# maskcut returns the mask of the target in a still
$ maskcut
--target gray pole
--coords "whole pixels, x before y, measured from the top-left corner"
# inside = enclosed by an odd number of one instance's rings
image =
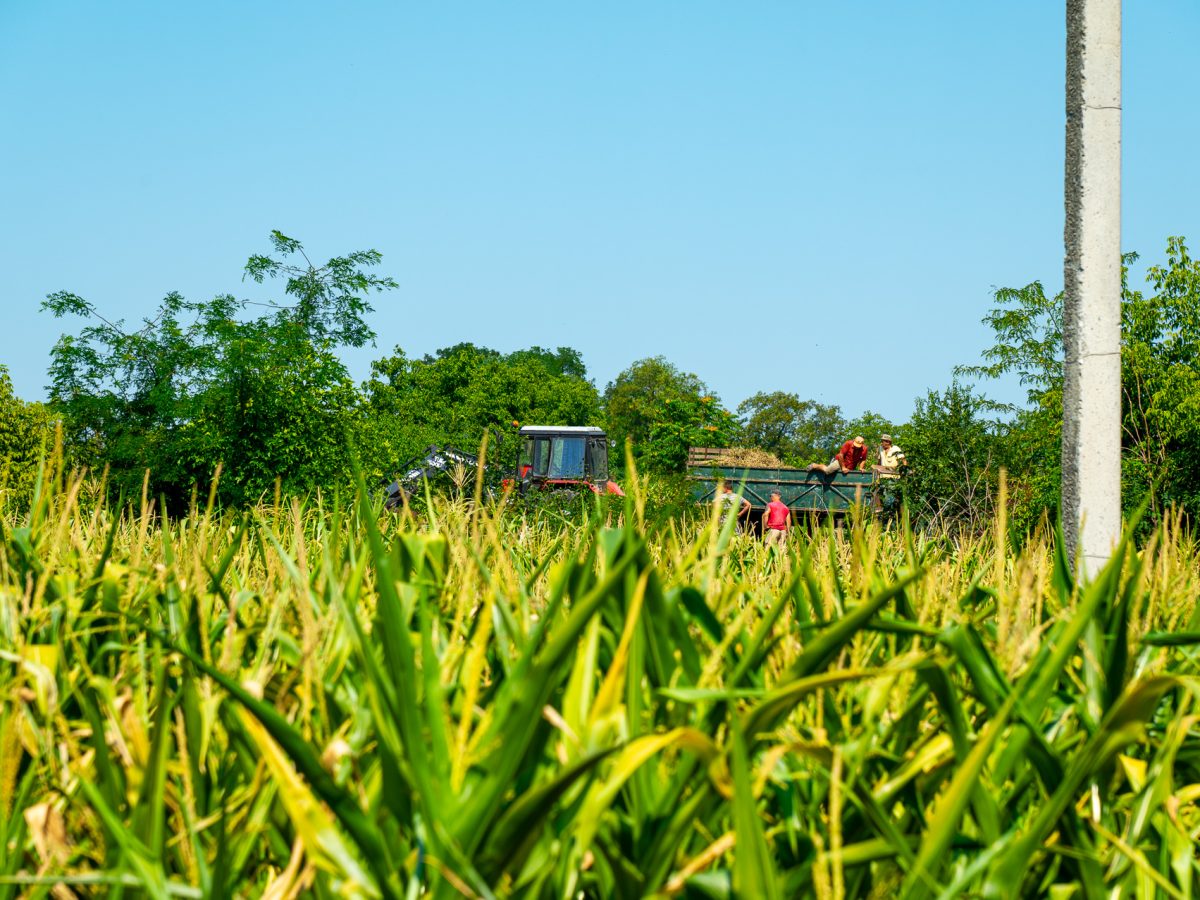
[[[1067,29],[1065,203],[1064,410],[1062,456],[1062,515],[1069,553],[1081,563],[1085,575],[1094,575],[1108,558],[1121,530],[1120,499],[1121,393],[1120,334],[1121,266],[1120,220],[1121,134],[1121,0],[1067,0]]]

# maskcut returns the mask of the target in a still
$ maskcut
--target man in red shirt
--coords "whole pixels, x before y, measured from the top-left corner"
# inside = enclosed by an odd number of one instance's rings
[[[865,464],[869,449],[864,438],[860,435],[844,443],[827,466],[815,463],[808,466],[808,471],[820,470],[830,475],[840,471],[845,472],[855,471]]]
[[[774,490],[771,494],[771,501],[768,505],[763,515],[764,534],[767,546],[778,545],[784,545],[790,518],[790,509],[781,502],[781,494]]]

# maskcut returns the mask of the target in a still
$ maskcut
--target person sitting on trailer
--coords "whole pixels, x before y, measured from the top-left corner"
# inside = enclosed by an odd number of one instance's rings
[[[881,437],[881,447],[879,453],[879,464],[872,466],[872,471],[882,478],[898,478],[900,474],[900,469],[908,463],[902,450],[894,444],[890,435],[884,433]]]
[[[881,448],[879,454],[879,463],[871,467],[876,477],[876,482],[872,492],[872,506],[876,514],[884,512],[885,494],[892,498],[894,503],[894,486],[884,491],[883,482],[899,479],[901,468],[907,465],[905,455],[899,447],[895,446],[890,435],[884,433],[881,437]]]
[[[869,452],[869,448],[863,436],[859,435],[845,442],[827,465],[815,463],[808,466],[808,471],[821,471],[827,474],[834,474],[838,472],[852,472],[864,466]]]
[[[724,481],[714,501],[718,505],[722,525],[731,514],[736,515],[737,521],[736,529],[739,534],[743,531],[743,520],[749,513],[751,509],[751,503],[741,495],[734,492],[732,485],[729,481]]]
[[[767,546],[781,545],[785,543],[787,533],[790,522],[790,508],[781,501],[781,495],[779,491],[771,491],[771,500],[763,514],[763,530]]]

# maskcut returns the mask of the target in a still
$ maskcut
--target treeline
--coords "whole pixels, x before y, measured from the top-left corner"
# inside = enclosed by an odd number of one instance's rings
[[[52,293],[42,306],[53,315],[83,320],[52,349],[48,404],[22,402],[0,366],[0,486],[11,506],[29,495],[42,449],[58,425],[71,463],[107,473],[109,489],[130,498],[147,491],[177,508],[206,493],[220,469],[218,496],[223,504],[250,504],[277,491],[301,494],[347,486],[356,457],[369,478],[384,478],[431,443],[475,449],[484,433],[511,433],[513,422],[567,425],[603,424],[614,443],[618,466],[627,439],[640,468],[662,486],[677,486],[689,446],[747,446],[766,450],[792,466],[827,460],[843,439],[862,433],[874,449],[881,433],[890,432],[912,465],[903,486],[911,511],[919,520],[959,522],[976,528],[991,519],[1005,468],[1010,521],[1026,529],[1057,508],[1060,475],[1062,296],[1047,296],[1040,283],[996,291],[997,306],[985,318],[997,340],[979,362],[959,367],[951,384],[918,397],[908,422],[891,422],[872,412],[849,418],[839,408],[785,392],[759,393],[730,410],[698,375],[681,371],[662,357],[638,360],[600,391],[575,349],[534,347],[509,353],[465,343],[412,359],[399,347],[373,363],[366,383],[354,384],[337,352],[373,342],[371,297],[396,288],[394,280],[374,273],[382,258],[372,250],[311,264],[300,243],[275,231],[270,253],[249,258],[243,277],[280,285],[280,300],[263,306],[225,295],[196,303],[173,293],[135,327],[108,319],[87,301],[69,292]],[[1165,264],[1148,268],[1145,289],[1124,292],[1124,498],[1131,507],[1153,492],[1151,521],[1173,506],[1194,517],[1200,505],[1200,269],[1181,238],[1169,239]],[[993,402],[974,384],[1013,375],[1027,387],[1026,404],[1006,407]]]

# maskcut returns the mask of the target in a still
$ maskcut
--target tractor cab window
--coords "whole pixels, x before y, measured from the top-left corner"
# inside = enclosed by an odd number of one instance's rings
[[[553,441],[553,448],[549,470],[547,474],[549,478],[558,479],[582,479],[584,475],[584,461],[586,441],[583,437],[556,437]]]
[[[546,477],[550,459],[550,439],[543,437],[538,438],[526,437],[522,443],[518,476],[523,479],[531,476]]]
[[[608,478],[607,457],[607,440],[603,438],[590,438],[587,444],[587,467],[588,477],[595,482],[606,482]]]

